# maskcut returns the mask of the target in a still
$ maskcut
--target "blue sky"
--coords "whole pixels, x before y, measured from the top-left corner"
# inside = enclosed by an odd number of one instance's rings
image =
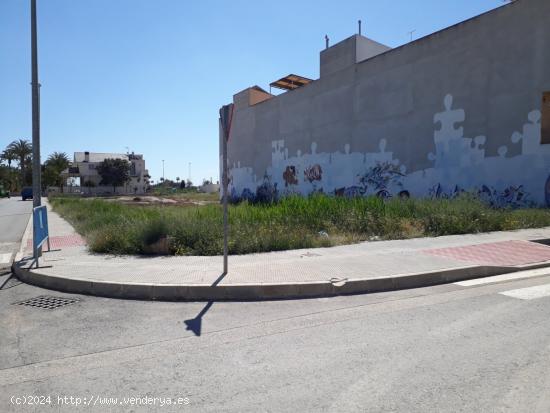
[[[204,178],[218,179],[218,110],[221,105],[230,102],[234,93],[256,84],[267,89],[270,82],[290,73],[316,78],[319,74],[319,52],[324,46],[324,35],[328,34],[333,44],[355,33],[358,19],[363,20],[363,34],[393,48],[409,41],[408,31],[416,29],[415,38],[420,37],[502,5],[502,0],[407,0],[295,1],[235,0],[229,1],[200,0],[38,0],[40,80],[41,84],[42,158],[54,151],[65,151],[72,157],[74,151],[126,152],[126,148],[145,155],[147,166],[155,182],[161,175],[164,158],[166,178],[188,178],[188,163],[192,163],[191,178],[197,184]],[[29,0],[0,0],[0,149],[19,137],[31,140],[30,33]]]

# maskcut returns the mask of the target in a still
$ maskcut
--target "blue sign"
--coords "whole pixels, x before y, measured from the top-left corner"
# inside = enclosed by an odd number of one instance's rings
[[[37,258],[38,257],[38,253],[44,242],[48,241],[48,248],[49,246],[49,236],[47,215],[47,211],[46,206],[41,206],[33,209],[33,249],[34,257]]]

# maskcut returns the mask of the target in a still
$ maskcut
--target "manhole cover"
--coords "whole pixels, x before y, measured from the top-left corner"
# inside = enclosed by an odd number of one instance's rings
[[[69,298],[49,296],[39,296],[19,302],[13,303],[13,305],[21,305],[35,307],[45,309],[53,309],[73,304],[80,301],[80,299],[74,298]]]

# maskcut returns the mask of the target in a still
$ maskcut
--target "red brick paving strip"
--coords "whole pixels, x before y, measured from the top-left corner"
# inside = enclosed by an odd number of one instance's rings
[[[518,240],[493,243],[488,243],[468,246],[425,250],[422,251],[423,253],[482,265],[501,266],[513,266],[531,264],[541,262],[550,261],[550,247],[545,245],[527,241]]]
[[[67,247],[86,246],[86,240],[79,235],[70,235],[68,236],[56,236],[50,237],[50,245],[52,249],[67,248]],[[27,243],[27,248],[32,248],[32,239],[29,239]]]

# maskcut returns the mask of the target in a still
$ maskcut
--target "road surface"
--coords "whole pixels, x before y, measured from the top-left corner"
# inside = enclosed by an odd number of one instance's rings
[[[0,270],[7,265],[10,265],[12,255],[18,251],[20,243],[32,210],[32,201],[22,201],[20,197],[14,197],[10,198],[0,198]]]
[[[98,411],[298,412],[550,412],[550,270],[539,270],[477,281],[386,293],[320,299],[262,302],[222,303],[179,303],[121,300],[56,293],[12,281],[0,293],[0,412],[43,411]],[[46,294],[82,301],[51,310],[12,304]],[[15,404],[25,395],[50,396],[50,405],[35,409]],[[200,337],[186,328],[192,324],[195,330],[200,322]],[[131,397],[139,398],[141,405],[129,405]],[[181,401],[183,406],[166,405],[168,398],[174,403]]]

